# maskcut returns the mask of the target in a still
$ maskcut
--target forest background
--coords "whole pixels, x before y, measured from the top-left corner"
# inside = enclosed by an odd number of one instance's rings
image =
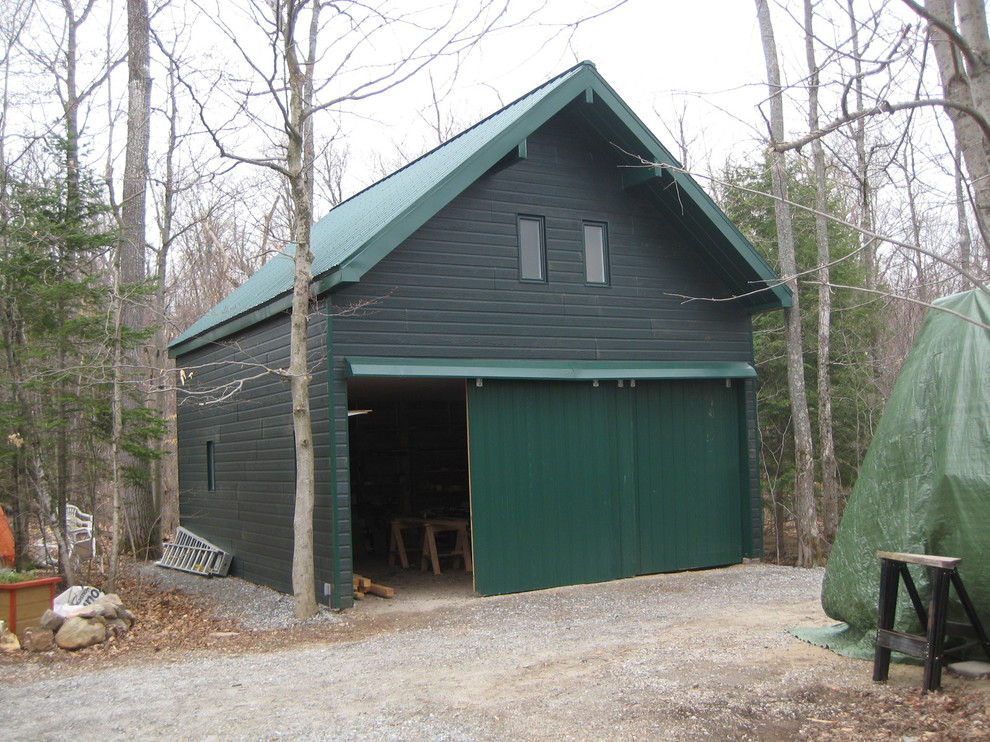
[[[986,291],[990,257],[990,47],[984,0],[713,0],[688,4],[650,0],[441,0],[413,4],[390,0],[0,0],[0,502],[13,525],[23,567],[35,534],[48,529],[66,555],[65,513],[68,502],[96,515],[97,529],[113,541],[107,582],[112,586],[118,552],[152,555],[178,522],[174,431],[177,379],[166,352],[168,342],[289,244],[307,246],[309,226],[330,208],[578,61],[589,58],[681,162],[658,164],[690,171],[781,274],[798,297],[793,309],[756,318],[756,338],[768,555],[804,565],[822,563],[891,388],[925,311],[937,297],[974,287]],[[305,529],[306,481],[297,481],[297,529]],[[308,288],[304,249],[296,249],[297,293]],[[306,369],[270,369],[297,381]],[[75,564],[62,558],[60,569],[73,582]],[[293,311],[303,320],[309,295]]]

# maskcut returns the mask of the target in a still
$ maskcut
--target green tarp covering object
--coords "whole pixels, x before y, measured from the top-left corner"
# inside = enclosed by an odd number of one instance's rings
[[[845,655],[872,660],[877,619],[880,565],[877,550],[962,557],[959,573],[984,627],[990,625],[990,330],[949,313],[932,308],[927,315],[893,389],[847,505],[826,569],[821,598],[826,615],[843,623],[827,628],[792,628],[794,636]],[[990,296],[978,289],[939,299],[937,305],[990,326]],[[897,630],[923,634],[902,584],[898,597]],[[926,568],[911,566],[910,570],[926,605],[930,595],[930,583]],[[966,620],[954,592],[950,590],[950,620]]]

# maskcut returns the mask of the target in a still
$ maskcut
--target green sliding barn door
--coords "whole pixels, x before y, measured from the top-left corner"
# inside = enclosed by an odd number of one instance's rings
[[[475,555],[475,586],[481,594],[495,594],[613,579],[620,576],[617,548],[618,539],[617,510],[608,461],[606,411],[591,383],[488,381],[480,388],[469,385],[469,436],[472,489],[472,526]]]
[[[738,388],[726,388],[724,381],[656,381],[618,386],[617,381],[603,381],[596,387],[589,382],[507,381],[486,380],[482,386],[469,385],[469,409],[472,510],[476,590],[487,595],[607,580],[626,576],[737,562],[741,557],[741,512]]]
[[[745,500],[740,467],[739,385],[728,388],[720,381],[673,381],[646,385],[637,390],[644,399],[638,401],[634,420],[638,514],[636,519],[638,575],[740,562],[742,554],[742,514]]]

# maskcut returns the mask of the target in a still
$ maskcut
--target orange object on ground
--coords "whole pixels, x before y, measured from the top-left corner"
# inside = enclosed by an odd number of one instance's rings
[[[3,510],[0,506],[0,566],[4,566],[13,567],[15,563],[15,550],[13,534]]]

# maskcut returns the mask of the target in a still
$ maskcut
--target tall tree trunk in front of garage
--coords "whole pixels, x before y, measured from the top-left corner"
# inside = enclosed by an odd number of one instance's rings
[[[795,246],[789,202],[788,175],[784,155],[775,149],[776,143],[784,141],[783,90],[770,11],[766,0],[755,0],[765,56],[770,100],[770,149],[768,156],[770,164],[781,269],[784,277],[793,294],[793,305],[785,310],[785,328],[787,348],[787,377],[794,431],[795,457],[795,474],[794,509],[798,541],[797,563],[801,566],[814,566],[820,560],[820,540],[815,492],[812,432],[804,373],[804,359]]]
[[[293,236],[296,247],[290,337],[290,362],[288,371],[291,387],[292,413],[295,443],[296,479],[293,529],[294,537],[292,576],[295,617],[307,618],[316,614],[314,542],[315,464],[310,398],[310,377],[308,363],[308,330],[312,299],[311,293],[313,254],[311,248],[312,203],[310,186],[313,163],[305,158],[309,99],[312,88],[306,79],[313,74],[312,67],[299,60],[295,34],[299,11],[305,3],[286,3],[281,18],[285,63],[288,74],[289,100],[285,126],[287,138],[286,167],[293,204]],[[319,6],[317,2],[311,12],[317,13]]]

